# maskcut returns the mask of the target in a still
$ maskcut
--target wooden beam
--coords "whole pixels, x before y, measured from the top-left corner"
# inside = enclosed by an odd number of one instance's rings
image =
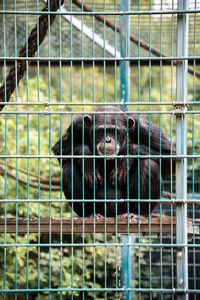
[[[161,233],[175,233],[176,227],[176,219],[168,216],[153,216],[149,219],[146,217],[140,216],[140,219],[137,215],[133,215],[131,218],[123,217],[102,219],[84,218],[73,218],[75,219],[67,218],[61,218],[63,219],[55,218],[50,219],[48,218],[42,218],[39,220],[36,218],[20,218],[16,220],[15,218],[0,218],[0,233],[12,233],[25,234],[29,233],[52,234],[71,234],[94,233],[101,233],[105,234],[114,233],[126,234],[131,233],[135,233],[148,234],[149,232],[157,234]],[[191,220],[188,223],[188,232],[191,233],[199,234],[199,226],[193,224]]]

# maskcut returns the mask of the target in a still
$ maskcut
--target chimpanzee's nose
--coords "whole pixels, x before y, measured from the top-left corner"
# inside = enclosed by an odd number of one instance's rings
[[[106,137],[106,143],[110,143],[111,142],[111,138],[110,137]]]

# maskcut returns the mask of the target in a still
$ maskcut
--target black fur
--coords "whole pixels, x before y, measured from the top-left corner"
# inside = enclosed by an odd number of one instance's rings
[[[100,107],[96,112],[98,114],[88,114],[92,121],[90,126],[86,124],[81,116],[77,117],[67,130],[66,134],[53,146],[53,151],[56,155],[60,155],[62,160],[63,174],[63,189],[66,199],[78,200],[70,204],[78,215],[86,217],[95,214],[101,214],[110,217],[129,212],[145,214],[152,211],[155,206],[156,202],[142,202],[139,206],[136,199],[159,199],[162,192],[162,178],[170,174],[170,168],[175,163],[168,158],[159,159],[158,157],[148,158],[138,158],[138,155],[169,155],[175,153],[175,148],[167,138],[160,132],[160,128],[144,119],[132,114],[127,114],[119,109],[112,107]],[[132,155],[132,158],[118,158],[106,160],[100,156],[94,160],[93,158],[88,158],[87,155],[98,155],[95,142],[98,138],[93,129],[106,124],[106,128],[112,125],[118,126],[117,138],[119,149],[118,155]],[[80,158],[62,158],[62,155],[85,155],[84,159]],[[127,128],[130,119],[133,125],[127,132]],[[127,184],[127,173],[129,177],[129,184]],[[73,148],[72,145],[72,131],[73,133]],[[128,198],[133,200],[128,201],[124,201]],[[91,201],[96,198],[98,202]],[[83,125],[84,127],[84,138],[83,135]],[[103,113],[108,111],[108,115]],[[118,165],[117,172],[115,170]]]

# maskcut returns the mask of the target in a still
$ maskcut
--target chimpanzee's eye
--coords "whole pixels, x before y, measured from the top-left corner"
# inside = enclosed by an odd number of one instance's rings
[[[119,133],[119,129],[117,127],[115,128],[110,128],[106,129],[106,133],[108,133],[114,136],[118,134]]]
[[[96,136],[103,136],[104,134],[104,129],[102,128],[98,128],[95,132]]]
[[[114,139],[118,137],[119,133],[119,131],[118,127],[112,126],[112,128],[108,127],[105,127],[97,128],[95,132],[96,137],[103,137],[108,135],[113,137]]]

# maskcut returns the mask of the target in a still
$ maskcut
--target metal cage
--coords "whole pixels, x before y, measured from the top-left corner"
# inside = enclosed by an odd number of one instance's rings
[[[0,64],[1,68],[0,109],[0,299],[89,299],[117,299],[136,300],[200,299],[200,252],[199,248],[200,196],[200,84],[200,4],[198,0],[101,0],[95,1],[65,0],[3,0],[0,4]],[[87,164],[92,163],[92,183],[96,182],[96,172],[99,156],[96,152],[96,120],[102,116],[102,126],[105,143],[110,113],[115,120],[115,151],[112,157],[107,153],[106,144],[102,156],[103,197],[99,201],[97,187],[90,188],[92,195],[88,200],[86,182]],[[141,119],[145,118],[143,127],[138,126],[136,149],[138,153],[116,153],[121,128],[117,129],[119,117],[123,113],[127,121],[125,138],[128,149],[132,134],[128,126],[129,118],[135,116],[131,122],[139,124]],[[145,159],[149,163],[155,160],[159,169],[156,175],[158,186],[150,183],[155,179],[149,164],[146,176],[149,184],[145,199],[141,196],[141,162]],[[137,173],[126,172],[122,196],[118,194],[120,190],[118,166],[123,158],[129,171],[130,160],[136,162]],[[86,153],[85,146],[90,136],[85,130],[86,116],[92,119],[91,131],[93,135],[91,154]],[[111,158],[114,162],[113,176],[115,196],[109,197],[108,165]],[[170,140],[170,148],[165,157],[162,152],[162,131]],[[72,195],[66,198],[62,191],[70,178]],[[131,199],[131,181],[134,177],[138,197]],[[151,151],[152,144],[151,139],[156,133],[158,141],[158,152]],[[166,158],[170,169],[166,178],[161,177]],[[81,200],[74,196],[78,191],[78,175],[82,192]],[[82,140],[78,155],[75,150],[79,133]],[[75,123],[77,116],[81,116],[82,124],[79,132]],[[145,132],[146,143],[145,154],[140,151]],[[53,154],[52,147],[59,140],[60,150]],[[126,207],[121,217],[118,211],[118,203]],[[71,172],[64,167],[66,160],[70,161]],[[159,191],[156,199],[151,196],[155,187]],[[79,202],[80,214],[76,214],[75,205]],[[62,136],[67,134],[72,136],[66,142]],[[78,171],[73,166],[80,160]],[[113,215],[108,211],[112,205]],[[152,122],[159,127],[151,127]],[[138,205],[132,210],[134,202]]]

